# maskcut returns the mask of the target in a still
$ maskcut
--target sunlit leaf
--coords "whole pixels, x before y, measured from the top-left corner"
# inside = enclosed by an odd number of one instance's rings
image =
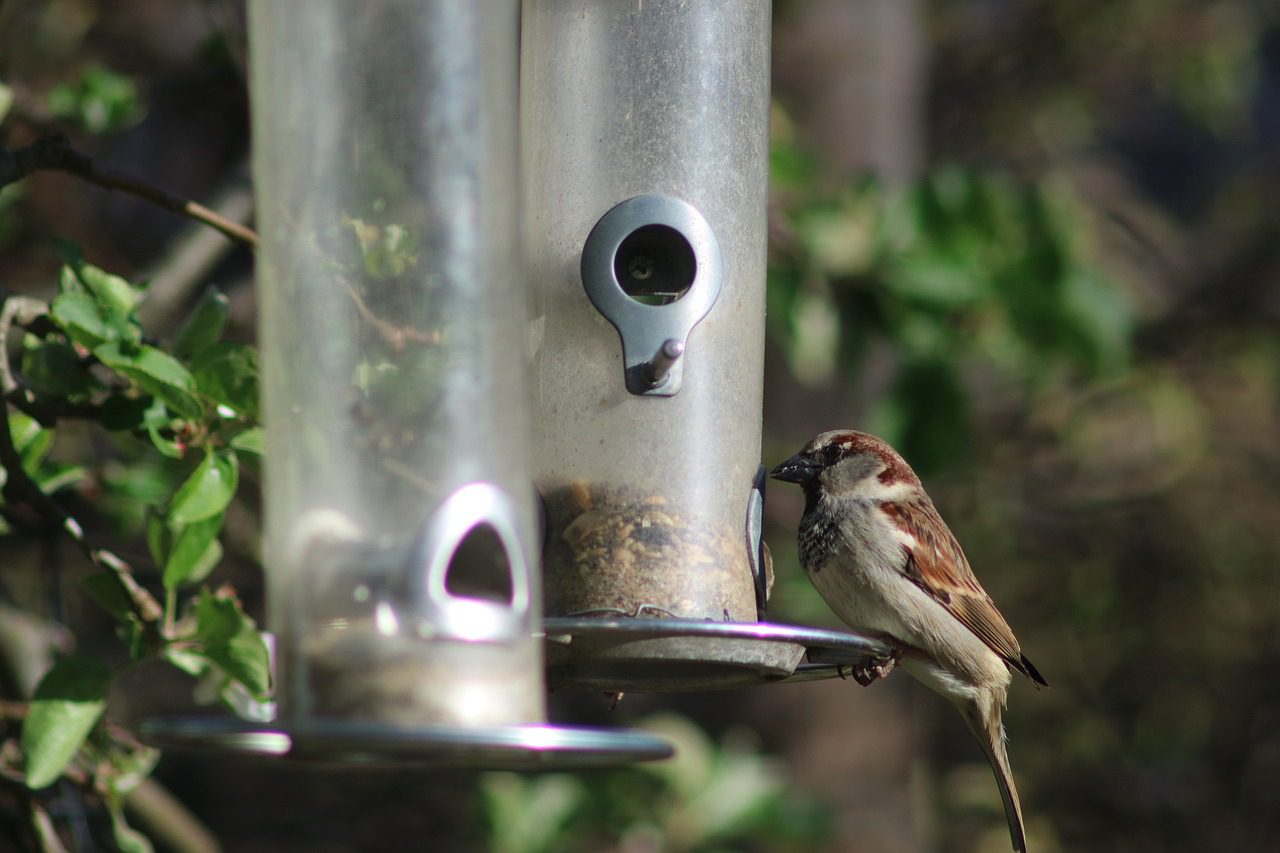
[[[44,459],[54,440],[54,434],[52,430],[43,427],[36,421],[25,413],[14,411],[8,415],[10,433],[15,447],[19,454],[25,471],[29,474],[33,474]]]
[[[206,655],[232,677],[241,682],[257,698],[264,698],[270,686],[269,657],[266,646],[253,621],[243,610],[235,597],[227,594],[204,591],[197,600],[195,608],[198,638],[202,644]]]
[[[253,427],[237,434],[229,442],[230,446],[235,449],[260,456],[265,455],[265,431],[260,427]]]
[[[186,525],[173,535],[173,541],[166,560],[163,564],[163,583],[166,589],[173,590],[184,584],[199,583],[216,567],[222,556],[222,548],[217,538],[223,524],[223,517],[220,513],[209,518]]]
[[[76,484],[86,476],[86,470],[83,466],[71,463],[61,462],[51,462],[42,466],[31,475],[33,479],[43,492],[51,494]]]
[[[61,292],[51,303],[50,314],[75,342],[87,348],[93,348],[119,335],[119,330],[112,325],[105,313],[91,295],[82,289]]]
[[[21,742],[26,761],[25,767],[27,785],[34,789],[44,788],[56,781],[76,754],[104,711],[111,677],[108,667],[96,658],[74,656],[61,659],[44,677],[36,690],[23,725]]]
[[[234,496],[238,485],[238,463],[232,450],[211,450],[175,494],[169,512],[169,520],[176,525],[187,525],[213,517],[223,512]]]
[[[109,341],[95,348],[93,353],[104,365],[134,381],[143,390],[161,399],[176,412],[186,417],[196,418],[203,415],[203,407],[194,396],[195,381],[190,372],[178,361],[158,348],[144,344],[123,344],[119,341]]]

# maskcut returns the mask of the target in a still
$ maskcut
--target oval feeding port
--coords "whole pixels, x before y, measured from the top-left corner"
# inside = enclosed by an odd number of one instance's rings
[[[485,522],[475,526],[458,546],[451,559],[445,577],[445,588],[451,596],[486,600],[506,605],[512,605],[514,596],[510,559],[502,540],[493,527]]]
[[[620,287],[632,300],[649,305],[663,305],[678,301],[689,289],[697,276],[697,261],[692,247],[684,235],[668,225],[652,224],[638,228],[623,239],[614,257],[614,273]]]
[[[715,234],[702,214],[685,200],[663,195],[640,195],[615,204],[594,224],[583,245],[580,269],[583,288],[592,305],[617,329],[623,347],[623,378],[627,391],[638,396],[668,397],[678,394],[682,386],[684,355],[690,333],[712,309],[721,291],[723,262]]]

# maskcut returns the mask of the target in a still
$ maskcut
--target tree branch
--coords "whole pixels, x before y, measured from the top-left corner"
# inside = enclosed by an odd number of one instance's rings
[[[231,239],[253,247],[257,244],[257,233],[196,202],[188,200],[153,186],[122,172],[99,166],[88,156],[74,149],[64,132],[38,140],[22,149],[0,149],[0,189],[37,171],[60,171],[105,188],[132,194],[173,212],[190,217],[215,229]]]

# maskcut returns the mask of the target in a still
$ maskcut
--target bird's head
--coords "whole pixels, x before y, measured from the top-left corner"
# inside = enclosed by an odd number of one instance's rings
[[[821,495],[876,500],[890,500],[900,498],[904,492],[920,489],[920,481],[905,460],[886,442],[870,434],[848,430],[837,430],[822,433],[810,441],[803,449],[774,468],[770,475],[775,479],[800,485],[811,498]]]

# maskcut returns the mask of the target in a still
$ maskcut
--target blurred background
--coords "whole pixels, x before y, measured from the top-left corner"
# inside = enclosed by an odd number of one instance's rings
[[[1260,0],[780,0],[774,3],[773,152],[764,462],[773,465],[825,428],[875,431],[897,445],[921,476],[1051,690],[1015,683],[1006,722],[1033,850],[1280,850],[1280,350],[1280,11]],[[227,850],[782,851],[1008,850],[1008,835],[990,771],[952,708],[901,674],[865,689],[845,680],[683,696],[552,696],[555,721],[650,726],[680,743],[680,759],[648,767],[570,775],[314,771],[223,758],[165,755],[156,777]],[[99,161],[243,218],[249,191],[244,7],[227,0],[8,0],[0,4],[0,83],[4,83],[3,145],[14,149],[58,128]],[[51,296],[59,265],[52,238],[71,239],[98,266],[153,285],[143,321],[158,338],[170,333],[210,281],[232,297],[233,337],[253,341],[252,255],[149,205],[50,173],[0,191],[0,285]],[[82,649],[111,649],[110,623],[78,599],[71,548],[19,530],[0,539],[0,606],[8,626],[31,614],[69,625]],[[69,429],[54,450],[89,470],[73,497],[79,518],[127,554],[144,554],[137,503],[162,475],[118,446]],[[770,489],[765,530],[777,567],[771,619],[829,627],[837,624],[798,569],[793,537],[803,504],[799,491],[777,483]],[[226,561],[217,571],[261,614],[256,497],[245,488],[227,521]],[[110,714],[120,719],[190,706],[190,684],[144,666],[113,697]],[[68,809],[84,849],[110,849],[87,813]],[[0,788],[0,823],[18,819]]]

